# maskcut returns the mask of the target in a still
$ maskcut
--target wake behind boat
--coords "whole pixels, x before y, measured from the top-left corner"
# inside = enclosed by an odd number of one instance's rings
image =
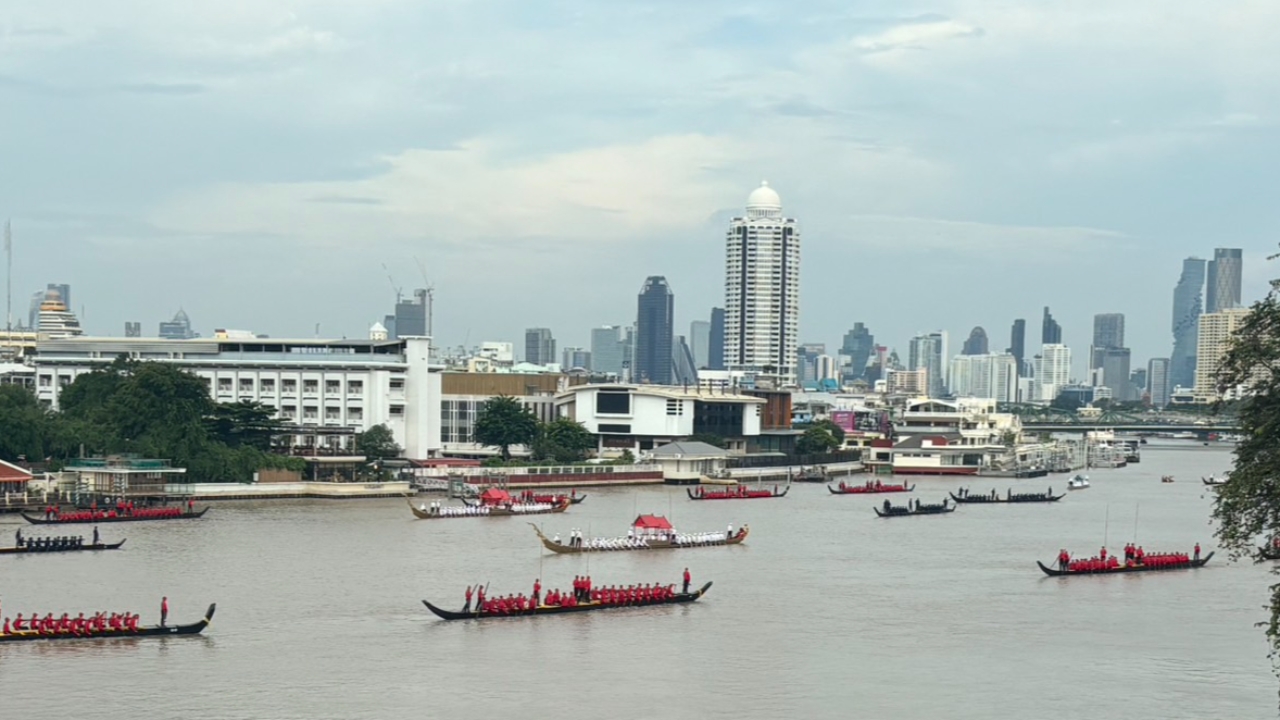
[[[975,495],[970,493],[967,488],[961,488],[959,494],[949,492],[951,499],[957,503],[978,504],[1015,503],[1041,503],[1056,502],[1065,497],[1065,493],[1054,496],[1051,486],[1046,493],[1013,493],[1009,488],[1005,496],[999,496],[994,488],[988,493]]]
[[[550,539],[534,523],[528,523],[533,527],[544,547],[558,554],[576,554],[590,552],[673,549],[734,545],[742,543],[751,531],[745,523],[735,533],[731,526],[723,532],[678,533],[664,517],[649,515],[640,515],[634,522],[625,537],[602,537],[584,538],[578,530],[572,530],[566,542],[561,542],[559,534]]]
[[[412,499],[408,499],[408,504],[417,519],[440,519],[474,517],[502,517],[519,516],[565,512],[572,502],[566,498],[557,504],[541,503],[514,503],[505,505],[487,506],[458,505],[450,506],[439,502],[425,503],[415,506]]]
[[[878,479],[873,482],[868,480],[862,485],[847,484],[842,480],[835,489],[830,485],[826,486],[830,493],[835,495],[850,494],[874,494],[908,492],[914,491],[916,485],[898,484],[884,484]]]
[[[739,485],[728,489],[707,491],[705,487],[699,486],[696,492],[690,488],[685,488],[690,500],[726,500],[749,499],[780,498],[785,496],[789,490],[789,486],[779,491],[778,486],[773,486],[771,490],[761,489],[750,489],[743,485]]]
[[[155,625],[138,627],[136,623],[127,620],[120,622],[92,619],[79,618],[69,623],[69,628],[50,628],[48,623],[41,623],[41,629],[15,629],[7,627],[9,631],[0,633],[0,642],[52,640],[109,639],[199,634],[209,625],[216,609],[216,603],[209,606],[204,617],[199,622],[183,625]]]

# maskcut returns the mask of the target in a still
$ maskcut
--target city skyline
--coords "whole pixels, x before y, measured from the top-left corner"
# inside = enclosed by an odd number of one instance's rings
[[[522,18],[460,5],[446,20],[404,2],[324,9],[267,2],[206,7],[199,15],[143,13],[137,4],[76,6],[75,20],[41,3],[26,8],[22,26],[44,30],[14,36],[12,81],[0,87],[11,121],[0,143],[16,172],[0,179],[1,213],[13,219],[15,303],[51,281],[75,286],[74,308],[90,334],[116,334],[127,319],[149,331],[183,306],[207,336],[213,327],[245,328],[278,337],[361,337],[394,306],[394,287],[435,286],[435,335],[448,346],[481,336],[518,341],[524,327],[550,325],[568,345],[586,346],[590,327],[631,316],[629,291],[657,273],[681,290],[678,328],[722,303],[723,287],[706,272],[722,261],[723,226],[761,178],[786,191],[789,214],[801,218],[806,239],[800,338],[835,345],[853,321],[864,321],[899,352],[918,328],[945,328],[957,339],[976,324],[994,332],[1049,305],[1082,359],[1091,315],[1104,310],[1126,313],[1135,358],[1168,355],[1168,286],[1182,258],[1222,246],[1244,248],[1243,302],[1265,293],[1275,234],[1266,188],[1277,164],[1260,136],[1271,132],[1272,99],[1256,68],[1280,56],[1269,36],[1274,9],[1250,5],[1227,20],[1211,5],[1169,15],[1153,38],[1146,17],[1126,7],[1027,7],[1013,17],[993,3],[899,8],[761,3],[731,10],[714,2],[680,10],[690,38],[669,38],[661,14],[633,18],[622,7],[598,7],[578,22],[541,29],[545,41],[566,51],[560,73],[513,56],[503,38],[525,34]],[[589,303],[564,303],[548,273],[570,278]],[[848,297],[895,299],[873,315],[847,309]],[[616,58],[616,72],[602,79],[596,58],[602,45]],[[1053,79],[1033,86],[1009,81],[1028,67]],[[965,288],[963,303],[951,294],[965,276],[999,279]],[[622,30],[655,42],[611,43]],[[1098,71],[1124,59],[1124,78]],[[388,75],[384,62],[421,71]],[[235,273],[203,270],[233,260]],[[1149,38],[1132,63],[1134,36]],[[1179,33],[1202,39],[1189,53]],[[1231,208],[1230,223],[1207,208]],[[142,107],[155,124],[135,123]]]

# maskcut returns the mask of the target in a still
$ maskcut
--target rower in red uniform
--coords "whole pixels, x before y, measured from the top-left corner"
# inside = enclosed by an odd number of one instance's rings
[[[1194,558],[1197,562],[1200,559],[1201,549],[1199,543],[1196,543],[1194,547]]]
[[[683,572],[683,593],[686,594],[690,591],[689,590],[691,580],[691,576],[688,568],[686,567]]]
[[[1105,546],[1102,546],[1100,553],[1100,558],[1104,563],[1107,558],[1107,550]]]
[[[532,599],[531,597],[533,607],[538,607],[542,588],[540,583],[540,579],[536,579],[533,586]]]
[[[162,598],[161,611],[161,618],[160,623],[161,627],[164,627],[166,623],[169,608],[167,600],[167,596]]]

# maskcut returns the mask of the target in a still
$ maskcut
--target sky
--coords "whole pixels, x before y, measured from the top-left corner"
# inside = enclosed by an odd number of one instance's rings
[[[801,340],[835,347],[855,321],[902,354],[916,332],[946,329],[954,349],[980,324],[1002,351],[1013,318],[1023,317],[1036,341],[1043,306],[1051,306],[1082,371],[1094,313],[1125,312],[1135,368],[1170,351],[1170,302],[1182,258],[1232,246],[1245,249],[1245,302],[1259,298],[1280,268],[1266,260],[1280,240],[1276,195],[1280,162],[1280,4],[1272,0],[1036,3],[988,0],[862,2],[495,0],[232,0],[181,4],[122,0],[0,0],[0,215],[13,221],[15,315],[24,316],[30,294],[50,282],[71,283],[74,308],[92,334],[118,336],[132,319],[150,335],[181,306],[204,335],[220,326],[288,337],[360,337],[392,307],[397,287],[435,286],[435,335],[441,345],[522,340],[524,327],[550,326],[561,346],[588,345],[591,326],[632,322],[644,277],[664,274],[674,290],[678,333],[723,300],[724,227],[765,179],[803,228]]]

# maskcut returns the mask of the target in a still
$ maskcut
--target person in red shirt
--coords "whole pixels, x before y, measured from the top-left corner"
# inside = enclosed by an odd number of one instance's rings
[[[167,600],[167,596],[162,598],[161,609],[161,613],[160,626],[164,627],[166,624],[169,607]]]
[[[541,589],[540,579],[536,578],[533,586],[533,590],[531,600],[533,607],[537,607],[540,603]]]
[[[689,593],[689,589],[691,580],[691,576],[688,568],[686,567],[683,572],[683,588],[682,592],[685,594]]]
[[[468,585],[465,591],[465,602],[463,610],[464,613],[469,612],[471,607],[473,592],[472,586]]]
[[[1196,543],[1194,547],[1194,558],[1197,562],[1200,559],[1201,549],[1199,543]]]

